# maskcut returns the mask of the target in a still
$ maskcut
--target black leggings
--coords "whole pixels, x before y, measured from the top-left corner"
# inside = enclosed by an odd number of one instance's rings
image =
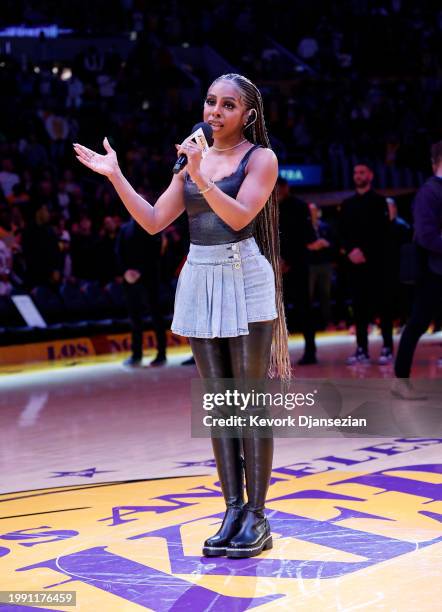
[[[190,338],[190,343],[199,373],[202,378],[217,378],[262,379],[266,378],[269,364],[274,321],[249,323],[249,334],[230,338],[216,338],[212,339]],[[249,507],[259,510],[263,509],[271,475],[273,452],[273,441],[271,437],[246,436],[242,438],[247,492]],[[222,489],[227,505],[234,505],[238,503],[238,498],[242,493],[241,446],[241,438],[220,438],[212,437],[212,444]]]

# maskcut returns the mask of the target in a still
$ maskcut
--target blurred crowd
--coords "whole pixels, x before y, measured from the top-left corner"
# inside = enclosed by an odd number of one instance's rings
[[[171,47],[209,44],[236,69],[255,80],[263,92],[269,132],[281,163],[320,163],[324,169],[324,186],[332,189],[351,188],[353,163],[362,158],[375,168],[378,185],[400,187],[395,169],[405,168],[412,172],[414,187],[431,172],[428,159],[429,143],[441,138],[441,76],[440,47],[442,12],[437,3],[394,0],[303,3],[299,1],[263,3],[244,1],[215,3],[133,0],[67,1],[3,0],[0,25],[56,23],[92,40],[70,63],[7,55],[0,56],[0,295],[46,285],[57,290],[63,284],[90,280],[102,284],[124,281],[115,251],[116,241],[127,214],[109,183],[78,166],[72,151],[72,141],[100,150],[103,137],[108,135],[129,181],[152,203],[169,182],[175,154],[174,144],[186,136],[190,125],[200,119],[204,90],[210,81],[206,69],[189,64],[182,68]],[[327,229],[316,206],[310,209],[316,230],[332,245],[326,253],[310,253],[312,297],[322,296],[320,311],[323,326],[345,318],[345,283],[338,274],[341,238],[338,223]],[[181,218],[161,235],[162,284],[173,297],[174,283],[188,246],[186,220]],[[93,38],[132,32],[136,41],[127,57],[110,44],[105,52]],[[333,284],[334,313],[324,297],[324,282]]]

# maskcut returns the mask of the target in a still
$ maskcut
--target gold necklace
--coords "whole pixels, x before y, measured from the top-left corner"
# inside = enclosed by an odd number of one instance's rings
[[[216,147],[215,145],[212,145],[212,148],[217,151],[225,151],[233,149],[239,146],[245,142],[249,142],[248,141],[247,139],[243,139],[242,141],[235,145],[231,147],[223,148]]]

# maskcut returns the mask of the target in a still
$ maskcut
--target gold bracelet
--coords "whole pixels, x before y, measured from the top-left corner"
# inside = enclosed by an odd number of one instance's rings
[[[208,182],[208,186],[204,189],[199,191],[200,194],[204,194],[211,190],[215,185],[215,184],[213,181],[209,180]]]

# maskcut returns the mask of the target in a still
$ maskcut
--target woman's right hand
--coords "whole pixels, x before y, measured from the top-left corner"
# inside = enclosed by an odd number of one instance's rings
[[[103,141],[103,145],[107,153],[104,155],[99,154],[84,146],[77,143],[73,144],[77,159],[84,165],[92,170],[109,178],[119,170],[118,162],[115,150],[112,149],[106,136]]]

